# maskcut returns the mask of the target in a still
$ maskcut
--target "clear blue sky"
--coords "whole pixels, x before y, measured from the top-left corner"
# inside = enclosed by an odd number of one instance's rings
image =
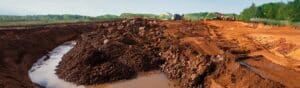
[[[106,14],[114,14],[118,15],[123,12],[142,13],[152,13],[156,14],[168,12],[175,13],[183,13],[200,12],[213,11],[211,12],[234,13],[239,13],[245,8],[249,6],[253,3],[260,5],[264,3],[273,2],[277,2],[281,1],[286,2],[292,0],[0,0],[0,15],[36,15],[41,14],[39,15],[52,14],[73,14],[93,16],[101,15]]]

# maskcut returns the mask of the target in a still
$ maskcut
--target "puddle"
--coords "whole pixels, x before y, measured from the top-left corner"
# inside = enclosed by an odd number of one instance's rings
[[[166,76],[166,75],[159,71],[150,71],[152,72],[143,73],[139,73],[139,76],[137,78],[129,80],[123,80],[116,82],[103,84],[90,86],[87,86],[87,88],[178,88],[178,84],[177,86],[174,81],[170,81]]]
[[[58,78],[55,73],[55,71],[56,67],[63,56],[66,53],[71,49],[73,48],[73,46],[77,43],[74,41],[70,41],[72,42],[67,42],[57,47],[50,52],[46,55],[39,59],[32,67],[29,71],[29,76],[30,78],[33,82],[38,84],[47,88],[84,88],[84,86],[76,86],[76,85]]]
[[[61,60],[64,54],[65,54],[70,50],[73,48],[76,43],[75,41],[70,41],[72,42],[67,42],[57,47],[50,52],[46,55],[41,58],[35,63],[34,63],[32,67],[29,71],[29,76],[32,81],[44,87],[49,88],[176,88],[174,83],[167,79],[167,78],[162,72],[158,71],[153,71],[145,73],[140,73],[136,78],[128,80],[123,80],[111,83],[108,83],[90,86],[84,86],[82,85],[78,86],[72,83],[64,81],[64,80],[58,78],[55,72],[56,67]]]

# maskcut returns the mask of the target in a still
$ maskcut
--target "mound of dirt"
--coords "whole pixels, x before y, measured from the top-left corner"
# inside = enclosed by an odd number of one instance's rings
[[[107,26],[95,31],[82,35],[80,39],[73,49],[68,52],[63,58],[59,64],[56,73],[59,77],[67,81],[74,82],[78,84],[92,84],[108,82],[123,79],[127,79],[135,77],[139,71],[148,71],[154,69],[158,69],[161,64],[163,64],[163,61],[159,55],[160,51],[160,45],[164,38],[163,33],[165,27],[161,26],[157,21],[144,19],[129,19],[121,21],[108,23],[102,26]]]

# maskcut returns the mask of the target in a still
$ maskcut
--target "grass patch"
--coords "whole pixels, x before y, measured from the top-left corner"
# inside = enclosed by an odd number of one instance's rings
[[[270,25],[288,25],[299,26],[300,28],[300,22],[293,22],[286,20],[277,20],[262,18],[252,18],[251,17],[250,22],[259,22],[264,23]]]

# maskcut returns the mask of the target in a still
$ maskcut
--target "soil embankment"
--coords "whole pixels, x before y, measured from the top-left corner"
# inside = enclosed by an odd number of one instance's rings
[[[97,28],[97,24],[88,24],[83,23],[79,24],[63,24],[38,26],[29,27],[31,26],[25,27],[9,27],[1,28],[0,33],[0,71],[1,69],[0,76],[0,88],[28,88],[39,87],[32,83],[28,76],[28,71],[35,61],[41,57],[60,44],[65,42],[76,38],[83,33]]]

